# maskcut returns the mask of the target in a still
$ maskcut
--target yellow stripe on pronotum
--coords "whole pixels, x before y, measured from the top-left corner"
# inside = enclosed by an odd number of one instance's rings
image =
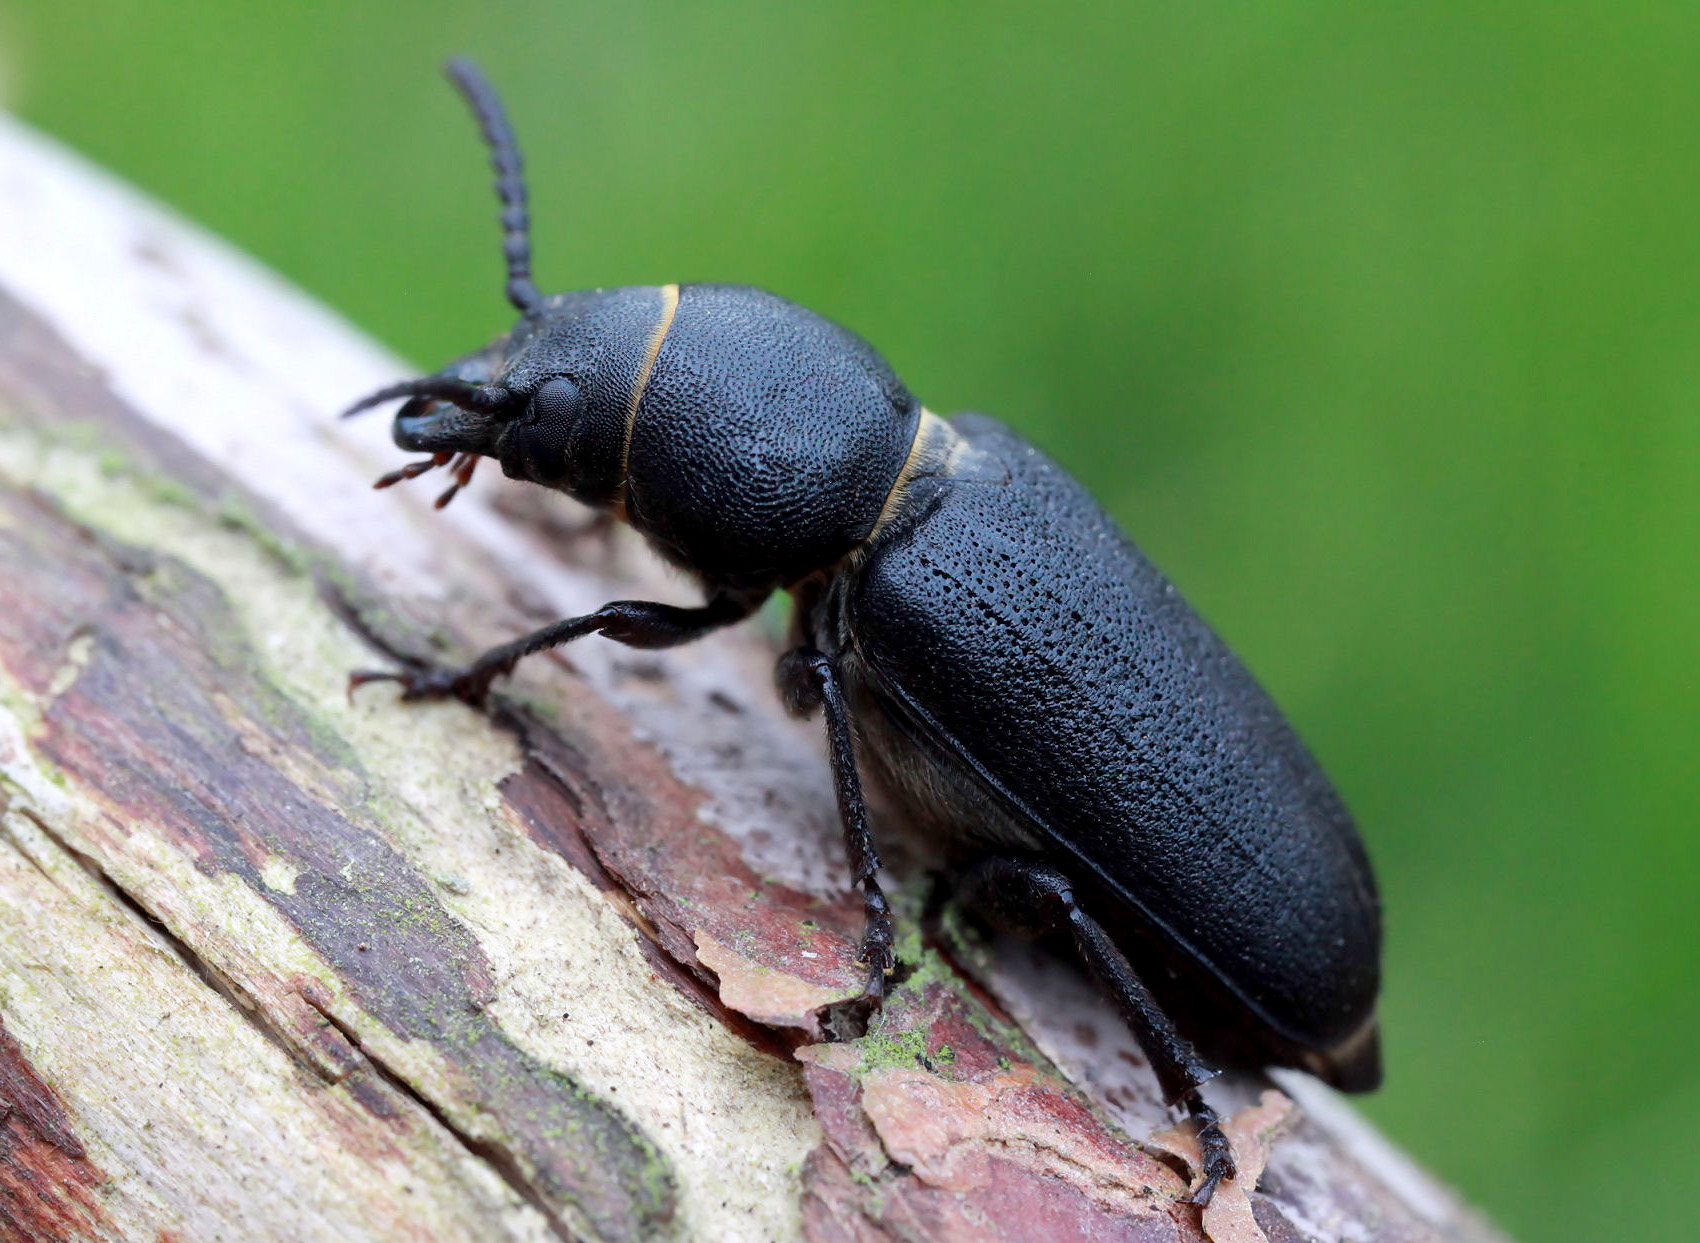
[[[619,472],[620,483],[616,510],[623,515],[629,479],[629,458],[633,431],[638,411],[657,358],[676,313],[680,296],[680,287],[677,283],[661,286],[661,314],[646,343],[645,355],[635,380],[627,409]]]

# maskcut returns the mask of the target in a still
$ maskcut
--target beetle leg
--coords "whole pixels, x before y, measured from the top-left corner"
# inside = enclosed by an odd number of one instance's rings
[[[716,595],[703,606],[691,608],[644,601],[615,601],[587,615],[565,619],[489,650],[462,669],[443,669],[420,665],[393,671],[356,671],[350,675],[349,691],[373,681],[394,681],[400,683],[404,701],[454,696],[474,705],[484,701],[495,678],[509,674],[520,659],[592,633],[599,633],[629,646],[652,649],[672,647],[701,637],[713,630],[736,622],[751,614],[761,601],[742,596]]]
[[[848,864],[864,900],[865,924],[857,960],[869,968],[864,994],[876,998],[883,996],[887,973],[895,966],[893,926],[889,904],[875,876],[881,864],[870,828],[855,761],[851,723],[838,674],[829,656],[806,645],[786,654],[779,664],[778,681],[789,708],[803,714],[823,705],[836,795]]]
[[[1198,1124],[1204,1179],[1192,1198],[1199,1205],[1208,1204],[1220,1182],[1235,1177],[1230,1147],[1214,1110],[1203,1100],[1198,1088],[1220,1072],[1207,1064],[1159,1006],[1125,956],[1099,924],[1078,906],[1071,882],[1057,870],[1037,863],[995,857],[982,860],[964,876],[958,891],[962,898],[998,925],[1025,934],[1066,930],[1072,937],[1077,953],[1112,996],[1148,1059],[1170,1105],[1183,1103]]]

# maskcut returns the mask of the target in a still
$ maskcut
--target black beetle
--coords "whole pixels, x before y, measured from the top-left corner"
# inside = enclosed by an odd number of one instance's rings
[[[626,521],[705,588],[701,607],[622,600],[490,650],[465,669],[354,673],[351,684],[396,679],[408,699],[454,694],[475,703],[522,657],[595,632],[637,647],[672,647],[749,616],[776,589],[794,596],[795,644],[778,664],[779,689],[793,712],[823,708],[848,858],[868,916],[860,954],[876,998],[894,964],[892,925],[859,785],[858,762],[880,775],[906,817],[950,844],[959,896],[1006,928],[1065,935],[1114,999],[1148,1055],[1166,1096],[1198,1117],[1205,1152],[1200,1204],[1234,1171],[1226,1140],[1198,1088],[1222,1068],[1300,1067],[1349,1092],[1378,1085],[1379,904],[1370,867],[1347,810],[1279,710],[1220,639],[1072,477],[1022,439],[983,415],[939,418],[920,405],[877,352],[854,334],[780,297],[747,287],[698,283],[542,296],[532,282],[522,161],[499,100],[474,65],[454,60],[447,70],[474,110],[491,150],[503,212],[508,297],[522,317],[505,337],[433,375],[381,389],[347,411],[408,397],[392,428],[398,446],[433,455],[380,479],[378,487],[448,464],[459,488],[482,456],[497,458],[507,475],[558,489]]]

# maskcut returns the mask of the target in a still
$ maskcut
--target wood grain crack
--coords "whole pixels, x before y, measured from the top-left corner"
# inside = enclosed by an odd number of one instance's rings
[[[488,1165],[507,1186],[545,1219],[552,1234],[567,1243],[580,1237],[533,1187],[513,1155],[499,1146],[481,1140],[457,1125],[441,1107],[420,1092],[361,1041],[357,1032],[337,1016],[323,999],[303,991],[301,999],[342,1036],[386,1084],[425,1111],[471,1154]]]
[[[114,879],[94,858],[79,850],[34,810],[20,807],[19,813],[28,819],[47,840],[77,866],[105,896],[146,930],[157,949],[175,960],[234,1011],[252,1029],[287,1056],[298,1069],[324,1084],[335,1084],[347,1077],[332,1070],[329,1061],[322,1062],[310,1057],[276,1025],[268,1020],[267,1008],[223,974],[134,895]],[[26,851],[22,851],[51,883],[53,875]]]

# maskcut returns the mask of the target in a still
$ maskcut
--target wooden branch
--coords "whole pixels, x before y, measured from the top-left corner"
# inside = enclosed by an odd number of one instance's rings
[[[1067,964],[953,929],[917,931],[920,867],[900,867],[906,975],[878,1016],[854,1001],[859,903],[848,896],[819,739],[778,712],[759,626],[658,655],[592,642],[524,668],[487,715],[456,704],[400,705],[381,687],[346,696],[347,671],[375,663],[363,632],[424,655],[456,653],[619,596],[686,597],[628,540],[599,535],[559,499],[487,478],[447,512],[367,484],[396,459],[379,424],[338,426],[335,408],[407,369],[254,266],[16,126],[0,125],[0,1050],[0,1239],[744,1239],[1489,1240],[1493,1234],[1314,1083],[1230,1083],[1220,1091],[1246,1175],[1201,1218],[1186,1198],[1191,1138],[1160,1106],[1146,1066],[1112,1012]]]

